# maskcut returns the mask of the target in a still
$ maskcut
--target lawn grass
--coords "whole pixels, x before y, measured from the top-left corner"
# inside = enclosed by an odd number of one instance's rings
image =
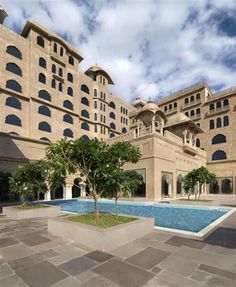
[[[71,220],[69,221],[77,222],[81,223],[98,227],[106,228],[118,225],[136,220],[137,218],[128,217],[119,215],[117,219],[116,218],[114,214],[108,213],[100,213],[99,216],[98,224],[96,224],[94,213],[85,213],[87,214],[75,215],[71,216],[67,216],[66,219]]]
[[[24,210],[32,209],[47,208],[51,206],[48,205],[21,205],[13,207],[19,209]]]

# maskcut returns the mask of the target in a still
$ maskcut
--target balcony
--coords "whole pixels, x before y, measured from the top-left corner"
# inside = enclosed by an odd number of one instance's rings
[[[171,115],[177,113],[177,107],[174,108],[166,111],[164,111],[166,115]]]
[[[181,111],[183,111],[189,108],[190,108],[200,105],[202,103],[201,99],[197,100],[196,100],[192,102],[186,103],[181,107]]]
[[[183,151],[187,153],[192,155],[196,155],[197,152],[196,147],[193,146],[188,144],[184,144],[183,147]]]
[[[228,104],[227,106],[223,106],[215,109],[214,110],[210,110],[210,111],[205,113],[205,118],[215,115],[216,115],[230,111],[230,107]]]

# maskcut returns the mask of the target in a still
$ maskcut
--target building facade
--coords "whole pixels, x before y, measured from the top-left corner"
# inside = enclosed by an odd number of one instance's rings
[[[1,56],[0,73],[0,106],[1,110],[0,127],[0,170],[14,172],[18,165],[30,160],[37,160],[44,157],[46,148],[48,144],[63,137],[74,138],[81,137],[85,140],[89,138],[96,138],[110,142],[125,140],[129,141],[140,148],[142,155],[141,160],[135,165],[127,165],[126,169],[137,169],[143,176],[144,182],[136,192],[136,196],[141,196],[151,200],[160,200],[161,198],[181,196],[184,194],[181,181],[182,177],[188,172],[194,168],[207,165],[209,169],[217,175],[218,182],[209,188],[211,193],[235,193],[235,173],[236,152],[233,147],[235,141],[233,132],[235,103],[234,89],[213,94],[206,83],[200,83],[178,92],[155,103],[149,100],[146,104],[138,98],[131,106],[109,92],[109,85],[115,84],[108,73],[100,67],[96,65],[84,72],[80,72],[80,64],[83,58],[73,46],[62,38],[34,21],[27,21],[20,35],[12,31],[2,24],[7,13],[0,7],[0,52]],[[79,178],[75,176],[68,179],[59,196],[52,195],[53,199],[59,197],[68,198],[73,197],[73,182]],[[51,194],[47,194],[47,199],[51,198]]]

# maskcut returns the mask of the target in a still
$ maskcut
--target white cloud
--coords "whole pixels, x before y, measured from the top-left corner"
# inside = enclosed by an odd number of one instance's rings
[[[229,66],[225,64],[224,58],[230,53],[236,53],[236,37],[227,37],[227,34],[218,34],[218,22],[213,16],[223,9],[226,14],[234,8],[235,0],[229,0],[214,1],[202,0],[197,1],[191,0],[172,1],[168,0],[128,0],[112,1],[108,0],[78,1],[67,0],[55,1],[23,1],[0,1],[9,13],[9,17],[6,23],[9,27],[23,26],[27,17],[33,18],[57,32],[67,36],[77,47],[84,58],[81,66],[83,70],[96,63],[106,69],[115,82],[115,86],[111,87],[111,91],[125,100],[131,100],[138,96],[148,99],[149,97],[157,98],[191,85],[205,78],[212,87],[221,85],[225,87],[235,85],[236,71]]]

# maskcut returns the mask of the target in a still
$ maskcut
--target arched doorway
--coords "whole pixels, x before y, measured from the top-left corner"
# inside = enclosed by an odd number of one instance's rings
[[[171,197],[172,195],[172,174],[170,174],[166,173],[162,175],[162,197]]]
[[[226,178],[222,180],[221,185],[221,192],[225,194],[231,194],[232,192],[232,181],[230,179]]]
[[[76,198],[81,196],[81,187],[80,189],[79,183],[82,181],[81,178],[75,178],[74,183],[74,185],[72,187],[72,198]]]
[[[61,186],[57,188],[56,189],[51,191],[51,197],[52,201],[54,199],[62,199],[63,197],[63,186]]]
[[[183,176],[182,175],[178,175],[176,185],[177,196],[181,196],[183,192],[183,186],[182,182]]]
[[[214,182],[210,183],[209,189],[209,193],[214,194],[219,194],[219,188],[220,190],[219,185],[217,180],[216,182]]]

